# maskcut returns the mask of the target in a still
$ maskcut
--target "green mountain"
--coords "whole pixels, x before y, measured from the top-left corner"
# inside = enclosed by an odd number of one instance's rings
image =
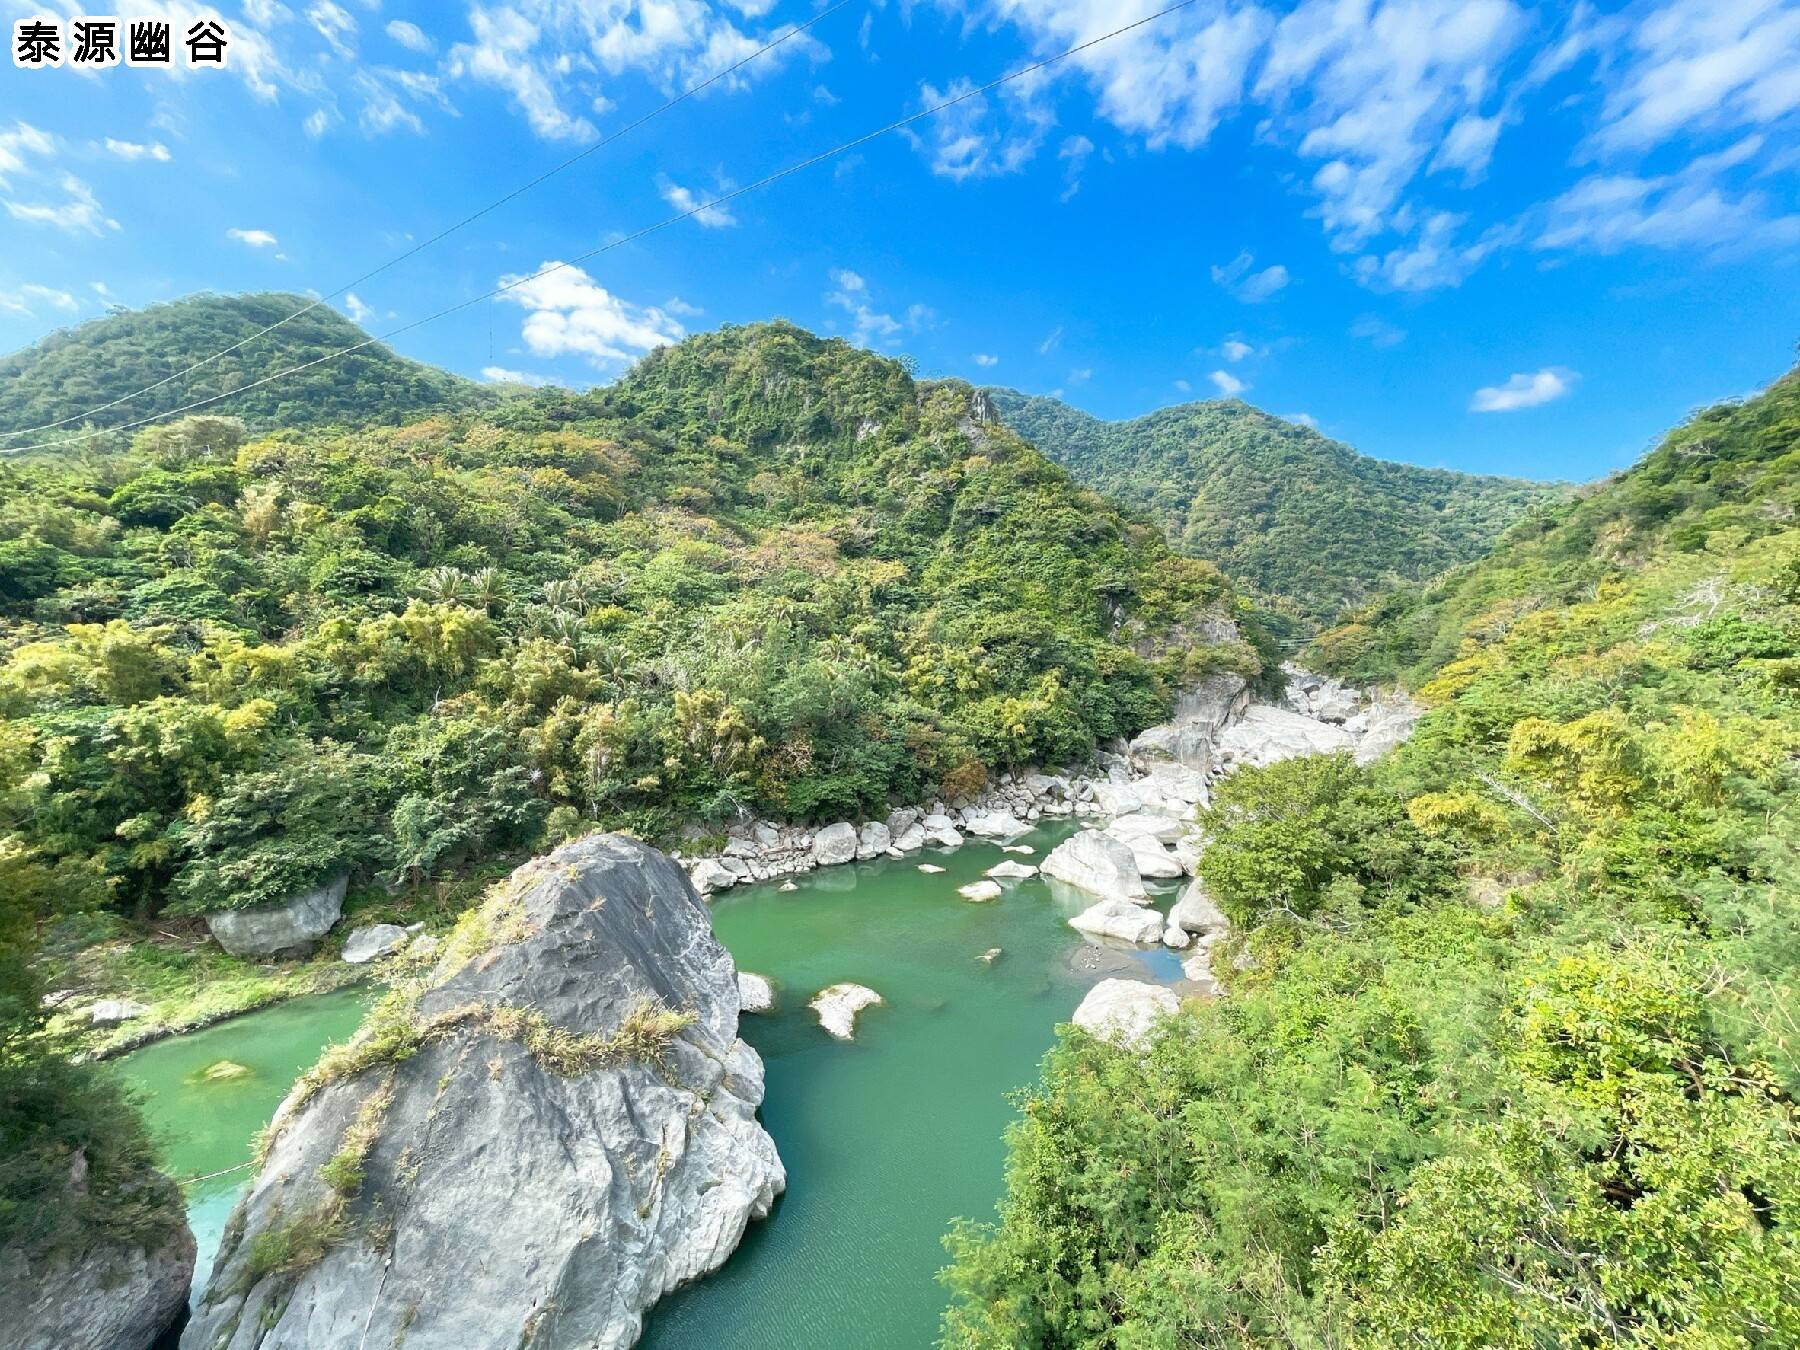
[[[1557,498],[1559,489],[1530,482],[1422,468],[1366,458],[1304,426],[1280,419],[1236,400],[1182,404],[1127,421],[1105,422],[1053,399],[995,388],[986,390],[1008,424],[1088,485],[1152,518],[1182,552],[1214,561],[1232,577],[1281,602],[1280,607],[1315,625],[1399,583],[1421,581],[1482,555],[1505,529],[1536,506]]]
[[[206,399],[367,340],[366,332],[324,303],[190,374],[136,397],[131,395],[259,332],[310,303],[306,297],[281,292],[232,296],[200,295],[135,311],[122,310],[57,333],[0,361],[0,454],[13,447],[75,436],[87,425],[103,430]],[[204,407],[206,416],[236,416],[255,429],[407,420],[432,410],[474,407],[495,401],[497,392],[451,373],[398,356],[380,343]],[[99,436],[99,446],[123,441],[123,436]],[[86,410],[122,401],[83,420]]]
[[[1242,771],[1221,783],[1207,817],[1201,878],[1235,926],[1212,960],[1228,993],[1174,1017],[1143,1056],[1067,1033],[1011,1135],[1007,1191],[997,1225],[957,1234],[947,1346],[1800,1344],[1800,1038],[1800,526],[1800,372],[1753,399],[1701,413],[1620,478],[1542,511],[1483,560],[1428,588],[1383,600],[1319,639],[1313,656],[1364,678],[1400,671],[1432,709],[1399,752],[1365,769],[1328,757]]]

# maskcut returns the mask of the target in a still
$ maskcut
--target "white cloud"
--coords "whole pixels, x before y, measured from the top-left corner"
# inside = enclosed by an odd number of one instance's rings
[[[1546,368],[1533,373],[1515,373],[1502,385],[1479,388],[1472,397],[1469,410],[1483,413],[1516,411],[1538,407],[1566,396],[1571,392],[1578,377],[1575,372],[1562,368]]]
[[[59,203],[24,202],[7,199],[4,206],[13,218],[28,223],[48,225],[72,234],[83,233],[99,235],[122,228],[117,220],[107,216],[88,185],[71,174],[64,173],[58,182],[67,199]]]
[[[1051,330],[1039,344],[1037,349],[1040,355],[1047,356],[1060,346],[1064,333],[1064,328],[1060,325]]]
[[[1348,330],[1349,336],[1366,341],[1378,348],[1390,348],[1404,341],[1407,335],[1405,330],[1373,314],[1365,314],[1356,319]]]
[[[702,202],[707,199],[696,195],[689,189],[664,178],[659,181],[662,199],[678,212],[685,214],[691,213],[690,219],[703,227],[711,229],[730,227],[738,223],[737,218],[722,206],[703,206]]]
[[[585,139],[595,134],[586,119],[566,106],[593,107],[600,79],[638,72],[669,94],[720,73],[758,51],[775,33],[746,33],[722,9],[694,0],[512,0],[507,3],[475,3],[469,10],[471,40],[451,48],[446,68],[451,77],[485,83],[507,91],[535,133],[548,139]],[[738,90],[798,59],[824,60],[830,55],[816,39],[802,33],[711,86],[716,92]],[[740,17],[754,22],[771,6],[760,0],[735,5]]]
[[[1734,191],[1725,181],[1726,174],[1758,157],[1765,139],[1755,134],[1716,154],[1697,157],[1672,173],[1648,177],[1625,174],[1591,174],[1547,205],[1545,226],[1534,244],[1539,249],[1581,248],[1609,254],[1630,246],[1671,249],[1692,247],[1711,252],[1729,252],[1800,242],[1800,214],[1781,214],[1766,194],[1755,190]]]
[[[8,176],[27,168],[27,156],[47,156],[54,152],[55,140],[50,134],[19,120],[11,129],[0,131],[0,185],[4,185]]]
[[[315,110],[306,117],[303,122],[303,129],[308,136],[316,139],[326,131],[334,119],[333,113],[327,109],[322,107]]]
[[[307,18],[335,52],[342,57],[353,57],[358,26],[353,16],[331,0],[317,0],[306,10]]]
[[[906,326],[890,314],[876,310],[870,302],[867,282],[861,275],[848,269],[836,268],[830,274],[834,289],[825,294],[826,302],[844,310],[854,321],[852,337],[858,344],[871,347],[879,340],[890,344]]]
[[[1058,200],[1065,202],[1071,200],[1080,190],[1082,173],[1088,159],[1094,151],[1094,143],[1085,135],[1076,135],[1065,138],[1058,151],[1058,157],[1064,164],[1063,189]]]
[[[1244,250],[1229,264],[1211,267],[1212,280],[1246,303],[1259,303],[1272,297],[1289,283],[1289,275],[1285,266],[1277,264],[1258,270],[1254,270],[1254,258],[1250,252]]]
[[[1209,378],[1223,398],[1234,398],[1246,391],[1249,386],[1226,370],[1219,369],[1210,372]]]
[[[629,361],[637,356],[680,339],[685,334],[682,325],[662,308],[638,306],[611,293],[578,267],[562,267],[543,275],[502,277],[500,285],[508,287],[502,298],[529,311],[521,330],[526,348],[540,358],[579,354],[597,366]],[[557,265],[547,261],[537,271],[542,272]]]
[[[1777,0],[1669,0],[1643,8],[1639,21],[1623,29],[1622,70],[1608,94],[1595,141],[1604,151],[1643,150],[1698,128],[1712,129],[1768,126],[1800,109],[1800,9]]]
[[[344,298],[344,306],[350,318],[359,325],[365,325],[370,318],[375,317],[376,310],[364,302],[353,292],[347,292]]]
[[[1224,341],[1219,350],[1228,362],[1236,363],[1253,354],[1255,349],[1249,344],[1234,338]]]
[[[233,227],[226,231],[227,237],[254,249],[270,248],[278,245],[277,237],[271,232],[261,229],[249,229]]]
[[[433,41],[418,26],[408,21],[396,19],[389,22],[385,29],[387,36],[397,44],[411,51],[423,54],[433,50]]]
[[[1067,379],[1068,384],[1080,385],[1087,382],[1092,376],[1093,372],[1091,368],[1077,368],[1069,371]]]
[[[24,283],[15,292],[0,291],[0,309],[32,317],[43,307],[72,314],[79,309],[79,301],[71,293],[35,283]]]
[[[160,162],[168,162],[171,158],[171,154],[167,147],[160,143],[136,143],[107,137],[103,142],[104,147],[110,154],[127,161],[136,161],[148,158]]]
[[[994,102],[986,94],[969,97],[927,120],[924,132],[906,132],[916,146],[926,149],[932,173],[957,181],[1009,174],[1021,170],[1036,154],[1055,119],[1047,104],[1036,96],[1042,82],[1028,79],[1003,87]],[[975,86],[965,77],[940,90],[927,82],[920,85],[921,104],[927,107],[969,94]]]
[[[481,372],[483,378],[491,382],[519,384],[534,388],[556,385],[560,382],[549,376],[514,370],[498,366],[486,366]]]
[[[1283,419],[1308,428],[1316,430],[1318,425],[1317,419],[1311,414],[1304,412],[1295,412],[1282,415]]]
[[[685,301],[678,295],[667,300],[662,307],[666,312],[681,317],[698,317],[704,315],[704,310]]]
[[[358,127],[370,137],[401,130],[422,134],[426,128],[414,109],[415,105],[429,103],[455,116],[456,111],[447,99],[437,78],[422,72],[377,66],[357,71],[349,86],[363,100],[358,116]]]
[[[1177,379],[1173,380],[1173,385],[1176,390],[1185,394],[1191,392],[1192,388],[1191,384],[1187,379]]]
[[[1456,286],[1496,249],[1517,239],[1519,230],[1512,226],[1494,226],[1472,241],[1460,233],[1468,217],[1450,212],[1433,212],[1417,223],[1411,237],[1384,253],[1366,255],[1357,259],[1352,270],[1359,280],[1375,289],[1417,291]]]
[[[977,366],[984,368],[992,368],[1000,362],[998,356],[987,353],[975,353],[972,358]]]

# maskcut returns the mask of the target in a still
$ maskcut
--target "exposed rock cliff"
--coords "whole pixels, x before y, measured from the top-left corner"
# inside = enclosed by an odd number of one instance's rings
[[[761,1060],[738,1036],[739,992],[732,960],[712,935],[708,913],[676,863],[633,839],[602,834],[567,845],[521,868],[460,923],[431,968],[400,984],[347,1046],[329,1052],[277,1113],[262,1174],[232,1217],[206,1294],[182,1342],[184,1350],[418,1346],[481,1350],[613,1350],[636,1341],[645,1310],[670,1289],[718,1267],[736,1246],[749,1219],[765,1216],[786,1179],[772,1142],[754,1117],[764,1089]]]

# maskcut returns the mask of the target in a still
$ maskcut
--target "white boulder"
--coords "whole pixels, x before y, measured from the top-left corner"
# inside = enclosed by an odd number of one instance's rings
[[[1094,894],[1113,899],[1142,901],[1146,893],[1133,851],[1123,842],[1096,829],[1083,829],[1060,844],[1047,855],[1041,869],[1043,874]]]
[[[1117,899],[1102,901],[1070,919],[1070,926],[1095,936],[1146,945],[1158,943],[1163,927],[1163,919],[1154,909]]]
[[[741,970],[736,973],[741,1012],[747,1014],[766,1014],[773,1011],[775,999],[774,983],[765,976]]]
[[[98,1001],[88,1009],[89,1020],[97,1028],[110,1028],[146,1015],[152,1010],[146,1005],[130,1000],[107,999]]]
[[[1135,980],[1113,978],[1101,981],[1088,992],[1073,1015],[1072,1023],[1098,1038],[1124,1049],[1139,1050],[1145,1046],[1156,1022],[1179,1011],[1180,1001],[1171,989]]]
[[[1036,876],[1039,869],[1034,865],[1024,864],[1008,859],[987,870],[985,875],[992,878],[1013,879],[1023,879]]]
[[[964,830],[979,837],[997,839],[1011,839],[1027,832],[1031,827],[1008,811],[983,811],[970,813],[964,820]]]
[[[1132,853],[1140,875],[1145,878],[1156,879],[1172,879],[1184,876],[1184,870],[1179,860],[1165,849],[1162,844],[1149,836],[1133,835],[1124,841]]]
[[[1221,766],[1233,768],[1243,765],[1261,766],[1296,757],[1352,749],[1355,743],[1353,735],[1344,727],[1325,723],[1287,709],[1270,705],[1252,705],[1241,718],[1227,727],[1219,738],[1219,754]]]
[[[822,829],[816,834],[813,844],[813,855],[817,865],[826,866],[846,863],[856,858],[859,842],[859,837],[856,827],[847,822],[837,822]]]
[[[707,858],[694,863],[689,871],[690,881],[699,895],[706,896],[737,884],[739,877],[738,873],[718,860]]]
[[[939,813],[934,813],[924,817],[919,823],[924,832],[927,843],[943,847],[952,848],[959,847],[963,841],[963,836],[949,816]]]
[[[407,942],[409,935],[404,927],[391,924],[376,924],[356,928],[347,936],[341,958],[349,964],[363,964],[396,951]]]
[[[886,824],[879,822],[868,822],[863,825],[858,833],[857,858],[863,860],[871,859],[886,854],[892,846],[892,836]]]
[[[1229,926],[1227,919],[1200,881],[1196,879],[1189,884],[1169,912],[1169,921],[1192,933],[1224,932]]]
[[[1145,836],[1163,843],[1173,843],[1183,835],[1184,827],[1180,822],[1163,815],[1144,813],[1135,813],[1114,819],[1107,827],[1107,832],[1123,840],[1129,841],[1133,836]]]
[[[997,882],[990,880],[980,880],[958,888],[958,893],[966,899],[977,903],[990,901],[997,898],[1003,893],[1003,889]]]
[[[847,982],[832,985],[823,990],[811,1000],[809,1005],[815,1012],[822,1028],[838,1040],[853,1040],[856,1015],[866,1007],[883,1003],[881,998],[873,989]]]

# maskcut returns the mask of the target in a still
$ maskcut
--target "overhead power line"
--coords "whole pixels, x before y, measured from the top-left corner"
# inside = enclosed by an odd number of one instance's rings
[[[550,264],[533,273],[508,279],[496,287],[376,336],[262,377],[237,388],[120,425],[7,450],[5,454],[17,454],[87,441],[95,435],[126,431],[213,404],[373,346],[463,310],[717,208],[899,130],[1194,5],[1198,0],[1180,0],[1162,9],[974,87],[696,205],[573,257]]]
[[[345,284],[225,348],[132,393],[52,422],[0,432],[5,437],[16,437],[54,429],[112,409],[187,376],[235,352],[404,262],[512,201],[728,77],[856,1],[840,0],[801,23],[791,26],[779,36],[612,133],[597,140],[523,184]]]

